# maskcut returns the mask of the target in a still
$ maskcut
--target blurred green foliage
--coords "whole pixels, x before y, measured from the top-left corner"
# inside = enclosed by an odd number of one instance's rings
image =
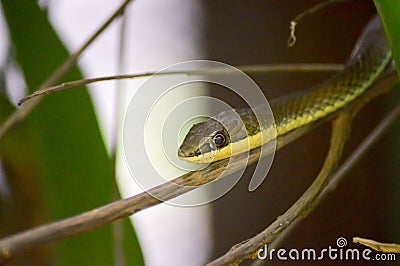
[[[400,16],[399,18],[400,12],[400,1],[378,0],[374,0],[375,6],[376,6],[384,28],[388,40],[391,48],[394,60],[395,61],[398,74],[400,74]]]
[[[392,127],[385,139],[384,147],[388,152],[384,159],[383,157],[385,167],[381,170],[386,177],[384,185],[385,185],[386,197],[382,200],[385,202],[381,211],[388,217],[383,223],[387,233],[387,242],[399,242],[400,238],[400,204],[400,195],[398,192],[400,188],[400,182],[399,178],[400,174],[400,140],[399,135],[400,127],[400,123],[396,122]],[[374,2],[383,25],[392,53],[395,63],[398,75],[400,76],[400,1],[392,0],[374,0]],[[398,100],[400,97],[400,87],[398,84],[394,89],[397,95],[394,99],[395,103],[393,104],[398,104]],[[395,261],[392,265],[397,265]]]
[[[115,184],[112,161],[106,151],[96,118],[92,102],[86,89],[79,88],[47,97],[38,105],[28,118],[13,128],[0,142],[0,154],[7,178],[9,197],[0,203],[0,236],[9,235],[37,225],[78,214],[112,201]],[[2,0],[1,4],[6,20],[17,62],[22,70],[30,93],[38,89],[55,69],[68,58],[69,54],[50,24],[46,14],[34,0]],[[112,265],[114,260],[113,247],[113,238],[111,226],[107,226],[75,238],[63,241],[53,246],[32,250],[17,259],[17,264],[54,265]],[[143,262],[138,243],[131,224],[127,220],[123,222],[126,261],[131,265],[139,265]],[[16,109],[4,94],[0,94],[0,124]],[[83,78],[80,71],[75,66],[63,80],[74,80]]]

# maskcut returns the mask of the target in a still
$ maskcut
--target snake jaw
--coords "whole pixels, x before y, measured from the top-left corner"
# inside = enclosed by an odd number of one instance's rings
[[[192,145],[187,146],[185,143],[196,144],[196,142],[191,142],[189,141],[182,144],[178,151],[178,155],[179,159],[193,163],[203,164],[204,163],[208,163],[212,162],[214,157],[217,150],[216,146],[215,145],[210,137],[205,137],[200,139],[200,140],[196,146]]]

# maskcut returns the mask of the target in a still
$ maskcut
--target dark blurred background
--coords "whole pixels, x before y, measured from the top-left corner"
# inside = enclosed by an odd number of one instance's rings
[[[362,29],[376,12],[372,1],[349,1],[331,6],[302,20],[297,27],[297,44],[292,48],[288,48],[289,22],[297,15],[321,1],[295,1],[291,0],[259,1],[210,1],[206,1],[205,6],[208,18],[206,45],[210,59],[234,65],[282,63],[345,63]],[[398,136],[400,125],[398,121],[391,129],[367,154],[345,178],[339,185],[305,220],[301,222],[283,242],[280,247],[289,248],[313,248],[320,250],[329,246],[336,247],[336,238],[343,237],[347,238],[349,248],[364,248],[351,242],[352,237],[361,236],[384,242],[400,242],[399,222],[400,218],[399,192],[400,186],[400,159],[399,155],[400,143]],[[220,256],[229,250],[233,245],[251,237],[260,232],[288,209],[302,194],[317,176],[326,155],[330,133],[330,123],[318,128],[277,153],[268,177],[256,191],[250,193],[247,188],[254,166],[247,167],[246,176],[226,195],[213,203],[213,215],[215,239],[215,249],[213,258]],[[250,75],[263,90],[269,100],[299,90],[305,89],[327,78],[332,73],[272,73],[266,74]],[[358,116],[353,125],[351,136],[346,146],[344,158],[348,155],[391,107],[399,100],[398,93],[392,92],[371,102]],[[243,104],[231,98],[226,100],[227,90],[213,90],[212,94],[240,108]],[[339,261],[343,265],[363,265],[366,261]],[[296,261],[297,265],[318,265],[322,262]],[[324,264],[337,266],[338,261],[324,260]],[[268,265],[280,265],[284,263],[275,260]]]

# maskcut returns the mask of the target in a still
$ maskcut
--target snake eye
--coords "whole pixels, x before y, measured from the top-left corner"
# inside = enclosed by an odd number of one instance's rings
[[[217,134],[213,136],[213,140],[217,148],[219,148],[225,145],[226,143],[226,139],[225,135],[221,133],[217,133]]]

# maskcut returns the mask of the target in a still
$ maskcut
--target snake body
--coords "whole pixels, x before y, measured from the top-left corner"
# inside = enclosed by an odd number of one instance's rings
[[[179,159],[195,163],[206,163],[219,160],[251,150],[260,146],[277,137],[282,136],[294,130],[319,120],[333,113],[347,105],[366,91],[377,79],[384,70],[391,60],[391,53],[378,19],[374,18],[368,25],[359,39],[354,52],[344,69],[327,80],[309,89],[278,98],[272,101],[270,105],[274,116],[275,122],[267,114],[265,106],[257,106],[255,110],[247,109],[232,110],[223,112],[205,122],[193,125],[178,151]],[[261,114],[256,117],[254,113]]]

